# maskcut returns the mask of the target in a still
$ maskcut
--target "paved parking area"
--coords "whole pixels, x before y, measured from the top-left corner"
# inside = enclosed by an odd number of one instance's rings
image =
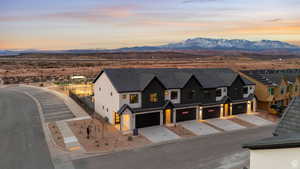
[[[255,115],[243,114],[239,114],[241,115],[237,115],[238,118],[249,123],[253,124],[257,126],[261,126],[270,125],[274,124],[274,123],[268,120],[262,118]]]
[[[210,120],[206,120],[206,122],[216,127],[224,130],[225,131],[230,131],[239,130],[245,128],[245,127],[238,124],[232,121],[225,119],[208,119]]]
[[[149,140],[154,143],[158,143],[159,142],[171,140],[180,138],[181,137],[177,135],[173,132],[166,128],[162,126],[154,126],[152,127],[148,127],[139,129],[139,132],[145,137]]]
[[[207,135],[217,133],[221,132],[220,131],[204,123],[194,120],[195,121],[187,121],[179,123],[181,125],[188,130],[192,132],[197,135]]]

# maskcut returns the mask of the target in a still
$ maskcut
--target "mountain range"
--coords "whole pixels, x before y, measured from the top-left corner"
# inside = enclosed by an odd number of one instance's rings
[[[279,41],[266,40],[256,41],[252,41],[240,39],[234,39],[230,40],[226,39],[199,38],[198,38],[189,39],[176,43],[170,43],[165,45],[155,46],[146,46],[128,47],[116,49],[109,50],[101,49],[85,49],[63,50],[0,50],[0,55],[16,55],[22,53],[85,53],[108,52],[112,52],[133,51],[159,51],[182,50],[230,50],[254,51],[278,50],[293,51],[300,52],[300,46],[293,45],[285,42]]]

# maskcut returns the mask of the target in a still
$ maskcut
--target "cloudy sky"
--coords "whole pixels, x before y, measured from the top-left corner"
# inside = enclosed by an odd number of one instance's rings
[[[106,0],[0,0],[0,49],[90,49],[115,48],[129,46],[152,45],[157,45],[184,40],[188,38],[199,37],[224,38],[234,39],[239,38],[251,40],[258,40],[265,39],[286,41],[300,45],[300,0]]]

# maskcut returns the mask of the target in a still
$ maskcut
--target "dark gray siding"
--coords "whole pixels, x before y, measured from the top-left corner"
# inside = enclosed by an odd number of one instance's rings
[[[205,89],[202,93],[201,102],[204,103],[212,103],[216,101],[216,89]]]
[[[236,100],[243,99],[243,90],[244,84],[241,78],[239,77],[241,76],[238,76],[233,83],[229,88],[228,92],[228,96],[233,100]]]
[[[165,89],[163,85],[161,84],[157,78],[154,78],[148,85],[144,90],[142,93],[142,108],[152,108],[159,107],[163,106],[164,102],[164,93]],[[153,93],[157,93],[158,95],[158,102],[154,103],[150,102],[150,94]]]
[[[196,79],[195,77],[191,77],[191,78],[184,87],[184,88],[181,89],[181,103],[184,104],[192,103],[196,103],[201,101],[201,95],[203,95],[203,91],[202,88],[199,83]],[[193,98],[190,97],[190,95],[192,91],[195,91],[195,94]]]

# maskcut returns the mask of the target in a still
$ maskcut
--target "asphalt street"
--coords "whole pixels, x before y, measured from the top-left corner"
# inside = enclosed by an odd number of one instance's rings
[[[251,141],[270,136],[275,126],[263,127],[224,133],[208,136],[195,138],[172,143],[153,146],[135,150],[132,150],[109,154],[108,155],[92,157],[73,161],[73,163],[76,169],[241,169],[245,166],[249,165],[249,154],[247,150],[241,148],[241,144]]]
[[[241,169],[245,166],[249,165],[249,155],[248,151],[241,148],[241,144],[251,141],[270,136],[274,129],[274,126],[270,126],[236,131],[201,137],[196,137],[191,139],[181,140],[166,144],[160,144],[138,149],[112,153],[105,155],[85,158],[74,160],[73,164],[76,169]],[[7,88],[0,88],[0,169],[54,169],[52,164],[50,155],[43,131],[37,107],[32,99],[26,95],[15,91],[11,91]]]
[[[34,101],[29,97],[24,94],[11,91],[5,88],[0,88],[0,169],[54,169],[51,160],[48,148],[45,139],[37,107]]]

